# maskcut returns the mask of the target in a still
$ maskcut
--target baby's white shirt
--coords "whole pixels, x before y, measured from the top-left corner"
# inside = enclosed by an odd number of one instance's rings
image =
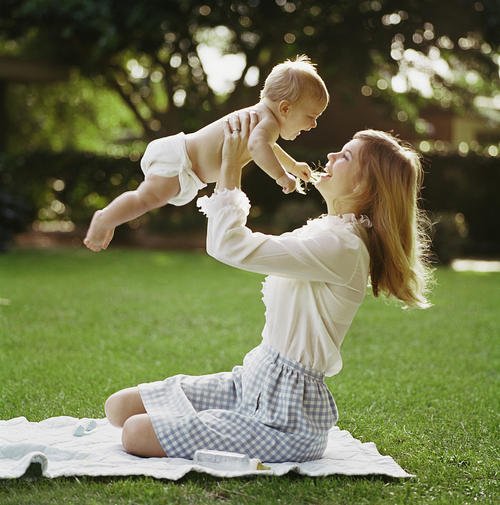
[[[340,348],[345,335],[365,295],[369,271],[369,253],[361,237],[362,228],[371,226],[367,218],[356,219],[353,214],[341,216],[326,215],[310,221],[305,225],[293,231],[277,236],[251,231],[246,225],[251,203],[240,189],[225,190],[215,191],[212,196],[199,198],[197,204],[208,219],[207,240],[206,245],[207,253],[222,262],[240,269],[268,275],[263,284],[263,301],[265,305],[265,325],[262,332],[263,342],[280,352],[283,356],[299,362],[307,367],[331,376],[339,372],[342,366]]]

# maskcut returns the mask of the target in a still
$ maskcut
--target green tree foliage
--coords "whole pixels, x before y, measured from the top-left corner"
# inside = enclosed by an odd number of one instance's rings
[[[40,221],[60,220],[85,225],[92,212],[124,190],[136,186],[139,175],[137,164],[145,140],[182,131],[192,131],[219,116],[256,100],[263,80],[275,63],[304,52],[313,59],[338,103],[350,104],[367,98],[415,124],[418,131],[420,111],[429,104],[456,109],[473,109],[478,95],[492,97],[499,93],[500,0],[491,0],[235,0],[2,0],[0,12],[0,55],[69,67],[69,81],[53,84],[19,84],[8,86],[7,105],[11,122],[10,133],[16,144],[15,156],[0,156],[0,187],[7,192],[0,196],[0,229],[16,230],[33,216],[22,210],[12,195],[17,195],[30,204]],[[493,193],[481,193],[483,186],[493,192],[498,185],[483,185],[498,176],[491,158],[483,160],[489,171],[482,173],[479,160],[470,157],[453,159],[441,171],[438,158],[433,159],[433,178],[428,181],[429,209],[447,211],[454,227],[456,216],[463,213],[470,226],[470,238],[483,244],[494,225],[481,205],[494,200]],[[296,207],[275,207],[281,202],[279,192],[258,170],[246,181],[256,212],[290,219],[300,209],[314,215],[290,195],[285,203]],[[208,71],[202,62],[202,49],[208,45],[221,53],[239,55],[244,67],[223,94],[210,85]],[[179,209],[168,206],[155,222],[164,226],[187,225]],[[311,163],[324,156],[323,149],[300,151],[300,144],[294,143],[291,153]],[[319,127],[330,147],[331,123],[325,120]],[[90,150],[95,154],[68,152],[58,156],[41,150]],[[477,188],[473,191],[454,191],[449,179],[451,173],[463,188]],[[482,253],[498,250],[498,239],[483,248]],[[442,192],[455,196],[449,206],[441,196]],[[186,208],[185,216],[197,215],[193,208]],[[14,213],[26,215],[22,220],[12,218]],[[298,223],[276,223],[277,228]],[[115,160],[108,155],[129,157]],[[0,95],[0,116],[4,115]]]
[[[72,71],[67,81],[44,83],[20,83],[8,87],[6,108],[15,128],[11,128],[5,151],[21,153],[40,149],[58,152],[66,150],[89,151],[110,156],[126,156],[130,154],[137,158],[144,148],[144,142],[135,140],[142,137],[142,129],[137,123],[132,112],[125,106],[119,96],[107,87],[101,77],[83,78],[78,71]]]
[[[342,98],[359,96],[361,89],[406,112],[410,119],[418,118],[418,111],[431,100],[447,107],[470,107],[477,93],[491,96],[498,91],[498,48],[500,40],[500,9],[498,0],[449,0],[445,2],[430,0],[337,0],[231,0],[178,0],[174,1],[154,0],[3,0],[0,21],[0,39],[13,53],[27,57],[42,58],[78,68],[85,76],[98,76],[122,97],[143,129],[144,137],[150,138],[199,127],[211,119],[257,98],[257,90],[244,81],[258,69],[258,79],[252,84],[260,86],[272,65],[298,53],[307,53],[317,63],[328,86]],[[199,52],[200,45],[207,42],[213,45],[217,43],[224,53],[241,53],[245,58],[245,67],[230,93],[219,97],[209,85]],[[424,76],[430,93],[417,89],[407,74],[399,80],[400,93],[395,91],[390,79],[400,71],[414,69]],[[227,31],[216,31],[222,25]]]

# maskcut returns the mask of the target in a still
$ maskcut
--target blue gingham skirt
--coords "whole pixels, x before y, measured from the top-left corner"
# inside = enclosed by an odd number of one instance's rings
[[[320,459],[326,447],[328,431],[337,421],[337,409],[333,398],[324,381],[323,374],[306,368],[301,364],[283,357],[280,353],[266,345],[262,344],[245,355],[243,366],[235,366],[232,371],[200,376],[177,375],[164,380],[139,385],[140,394],[159,441],[167,456],[192,459],[196,450],[203,449],[238,452],[267,462],[302,461]]]

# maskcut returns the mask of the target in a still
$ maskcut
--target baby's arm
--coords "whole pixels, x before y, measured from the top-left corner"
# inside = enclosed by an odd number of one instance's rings
[[[298,162],[285,151],[276,143],[273,146],[273,150],[276,156],[279,161],[285,168],[289,172],[306,182],[310,180],[311,174],[311,170],[308,164],[304,162]]]
[[[294,191],[296,187],[296,183],[295,178],[286,171],[276,156],[273,147],[278,136],[279,132],[277,125],[264,117],[253,130],[248,141],[248,148],[249,152],[256,164],[260,167],[280,185],[285,193],[289,193]]]
[[[94,252],[107,248],[112,238],[116,226],[134,219],[153,209],[163,206],[174,196],[178,193],[180,188],[178,178],[176,177],[167,178],[156,175],[147,175],[145,179],[136,190],[126,192],[119,196],[103,209],[95,212],[83,243]]]

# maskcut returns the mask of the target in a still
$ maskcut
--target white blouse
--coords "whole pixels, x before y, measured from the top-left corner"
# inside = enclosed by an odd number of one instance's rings
[[[250,203],[245,193],[238,189],[216,191],[212,196],[199,198],[197,204],[208,219],[207,241],[206,245],[207,253],[223,263],[245,270],[268,275],[263,284],[263,300],[266,308],[264,328],[262,334],[263,342],[280,352],[284,356],[299,362],[330,377],[339,372],[342,366],[340,348],[344,337],[365,295],[369,271],[369,253],[362,239],[363,227],[372,226],[367,217],[358,219],[352,214],[341,216],[326,215],[310,221],[302,227],[278,236],[251,231],[246,225]]]

